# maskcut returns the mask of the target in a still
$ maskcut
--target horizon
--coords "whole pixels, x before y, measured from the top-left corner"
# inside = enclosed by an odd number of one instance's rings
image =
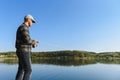
[[[42,1],[44,0],[28,1],[29,0],[23,1],[25,0],[17,1],[15,0],[11,1],[7,0],[4,0],[0,1],[0,8],[1,12],[0,19],[1,23],[0,24],[1,25],[0,30],[0,38],[1,36],[0,43],[0,52],[16,51],[14,50],[16,50],[14,44],[15,46],[16,31],[19,25],[23,23],[23,19],[26,14],[30,14],[35,18],[36,22],[30,29],[30,35],[32,39],[37,39],[41,43],[39,43],[37,48],[33,49],[32,48],[32,52],[52,51],[67,50],[81,50],[99,53],[100,52],[120,52],[120,35],[119,37],[120,31],[120,1],[118,0],[84,0],[62,0],[58,1],[54,0],[48,0]]]
[[[102,53],[111,53],[120,52],[120,51],[116,51],[106,52],[97,52],[91,51],[79,50],[56,50],[52,51],[31,51],[34,52],[53,52],[66,51],[78,51],[82,52],[80,51],[87,52],[92,52],[97,54]],[[0,53],[4,53],[15,52],[16,54],[16,51],[7,51],[5,52],[0,52]]]

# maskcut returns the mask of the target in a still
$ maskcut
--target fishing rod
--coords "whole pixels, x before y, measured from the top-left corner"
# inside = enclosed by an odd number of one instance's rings
[[[64,47],[54,43],[44,42],[42,41],[41,43],[44,45],[46,45],[50,47],[51,48],[52,47],[60,49],[66,49]],[[36,47],[38,46],[37,44]],[[38,41],[38,43],[39,43],[39,42]]]

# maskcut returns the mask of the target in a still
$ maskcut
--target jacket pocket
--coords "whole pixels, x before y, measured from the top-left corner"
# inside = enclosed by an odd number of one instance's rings
[[[24,52],[30,52],[30,48],[21,48],[21,51]]]

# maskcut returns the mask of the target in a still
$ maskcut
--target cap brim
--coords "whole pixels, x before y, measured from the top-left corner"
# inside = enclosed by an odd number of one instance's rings
[[[35,23],[35,20],[32,20],[33,23]]]

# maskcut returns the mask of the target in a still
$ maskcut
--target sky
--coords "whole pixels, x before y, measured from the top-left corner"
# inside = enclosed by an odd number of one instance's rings
[[[36,23],[31,26],[30,29],[30,35],[32,39],[40,40],[37,48],[31,50],[34,51],[38,51],[36,52],[43,51],[48,51],[69,50],[78,50],[96,52],[111,52],[120,51],[120,1],[118,0],[11,0],[13,1],[7,0],[0,0],[0,52],[16,51],[15,47],[16,33],[17,28],[23,23],[23,19],[25,15],[30,14],[36,19]]]

